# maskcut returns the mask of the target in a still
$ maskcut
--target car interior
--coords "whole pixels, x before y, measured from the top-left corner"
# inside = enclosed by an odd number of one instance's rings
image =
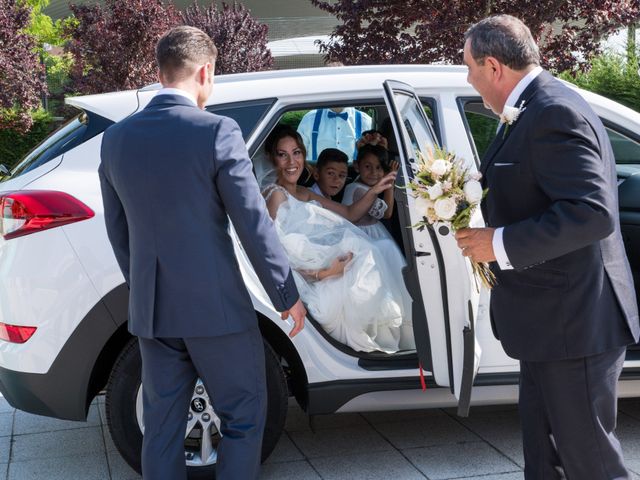
[[[263,142],[253,155],[252,160],[256,177],[261,188],[274,181],[274,173],[269,159],[264,148],[264,141],[270,132],[280,125],[286,125],[295,129],[304,115],[315,107],[310,107],[302,109],[291,109],[283,112],[278,121],[271,125],[262,138]],[[368,365],[368,361],[378,366],[378,360],[395,358],[389,368],[398,363],[408,362],[408,369],[417,366],[417,356],[415,350],[401,350],[395,353],[375,352],[358,352],[334,339],[314,319],[309,317],[310,321],[325,339],[337,349],[352,356],[359,357],[361,365]],[[388,141],[390,158],[399,160],[397,143],[387,108],[384,103],[369,103],[371,104],[347,105],[342,104],[328,105],[322,105],[322,108],[341,107],[347,107],[352,106],[372,117],[372,129],[381,131]],[[399,216],[396,207],[391,218],[380,220],[392,236],[402,252],[408,251],[403,244],[402,234]],[[313,172],[316,164],[308,161],[304,172],[297,184],[310,188],[314,183]],[[348,176],[344,187],[357,179],[357,174],[350,159],[348,167]],[[339,194],[333,197],[333,200],[340,202],[344,189]],[[404,191],[396,190],[395,195],[405,195]]]

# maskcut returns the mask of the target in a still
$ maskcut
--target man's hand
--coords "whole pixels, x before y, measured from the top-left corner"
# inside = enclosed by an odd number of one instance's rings
[[[468,257],[472,260],[479,263],[497,261],[493,249],[493,242],[494,228],[465,228],[457,231],[455,235],[458,245],[461,250],[463,255]]]
[[[304,322],[307,312],[300,298],[298,300],[290,309],[285,311],[281,313],[282,320],[286,320],[290,314],[293,319],[295,324],[291,331],[290,330],[289,336],[292,338],[300,332],[304,327]]]

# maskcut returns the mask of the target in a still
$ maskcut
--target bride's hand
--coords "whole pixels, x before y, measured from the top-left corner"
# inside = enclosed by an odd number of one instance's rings
[[[396,172],[392,171],[384,176],[378,183],[371,187],[371,190],[376,194],[382,193],[384,191],[392,187],[393,187],[396,177]]]
[[[353,252],[348,252],[347,254],[336,258],[331,264],[328,269],[329,276],[339,275],[343,274],[346,267],[353,257]]]

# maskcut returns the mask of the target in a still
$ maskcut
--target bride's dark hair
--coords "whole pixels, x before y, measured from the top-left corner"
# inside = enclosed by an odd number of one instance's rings
[[[304,159],[306,156],[306,149],[302,138],[298,132],[290,126],[280,124],[274,128],[265,141],[264,147],[266,152],[272,160],[272,163],[276,155],[276,151],[278,143],[281,139],[289,137],[293,138],[296,142],[298,146],[302,151]]]

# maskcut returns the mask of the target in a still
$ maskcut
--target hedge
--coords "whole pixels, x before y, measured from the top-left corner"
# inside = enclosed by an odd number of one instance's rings
[[[43,110],[39,110],[33,113],[33,117],[34,121],[33,126],[29,132],[25,134],[20,133],[10,129],[6,129],[0,130],[0,162],[10,169],[14,166],[47,136],[49,135],[55,126],[52,116],[47,112]]]
[[[635,62],[629,67],[623,56],[610,53],[595,57],[592,61],[591,70],[585,73],[579,73],[575,77],[565,72],[559,77],[575,84],[581,88],[591,91],[613,100],[635,110],[640,112],[640,77],[638,73],[638,67]]]

